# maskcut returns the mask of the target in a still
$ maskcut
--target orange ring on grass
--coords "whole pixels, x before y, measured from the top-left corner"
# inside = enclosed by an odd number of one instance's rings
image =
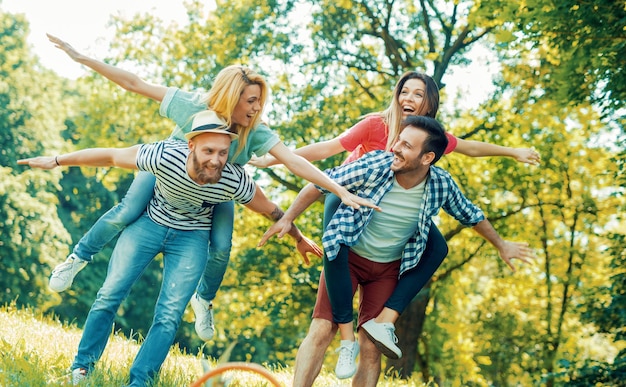
[[[194,382],[190,387],[202,387],[203,383],[211,378],[224,373],[228,371],[235,370],[247,371],[261,375],[277,387],[281,387],[281,385],[277,379],[265,368],[255,363],[239,362],[230,362],[219,365],[206,373]]]

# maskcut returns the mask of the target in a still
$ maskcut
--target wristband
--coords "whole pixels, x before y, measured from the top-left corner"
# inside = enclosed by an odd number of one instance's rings
[[[57,166],[61,166],[59,162],[58,161],[58,156],[55,156],[55,162]]]

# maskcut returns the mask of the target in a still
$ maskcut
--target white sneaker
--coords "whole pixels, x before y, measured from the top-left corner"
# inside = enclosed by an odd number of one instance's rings
[[[215,331],[212,307],[212,303],[204,300],[199,297],[197,293],[191,297],[190,302],[195,315],[195,329],[200,339],[207,341],[213,338]]]
[[[83,381],[87,379],[88,375],[88,373],[86,369],[82,368],[77,368],[73,370],[72,371],[72,385],[78,385]]]
[[[361,327],[367,336],[384,355],[392,359],[398,359],[402,357],[402,351],[396,344],[398,340],[395,334],[395,327],[393,323],[377,323],[373,319],[364,323]]]
[[[55,292],[63,292],[71,286],[74,278],[78,272],[82,270],[88,263],[88,261],[83,260],[73,253],[71,253],[64,262],[56,266],[52,272],[49,282],[49,288]]]
[[[356,363],[356,358],[359,353],[360,348],[357,341],[352,342],[345,340],[341,340],[341,346],[335,351],[339,353],[339,357],[335,369],[336,376],[340,379],[344,379],[352,377],[356,372],[357,368]]]

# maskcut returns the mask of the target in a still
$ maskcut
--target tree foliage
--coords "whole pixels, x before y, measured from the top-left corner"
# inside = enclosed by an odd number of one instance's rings
[[[623,210],[614,215],[617,226],[608,231],[608,246],[606,252],[611,258],[607,277],[611,280],[607,284],[600,286],[593,292],[589,292],[589,302],[582,305],[582,321],[596,326],[601,334],[606,335],[607,339],[613,342],[615,346],[619,351],[613,359],[593,358],[580,360],[576,363],[565,361],[563,365],[564,370],[556,376],[561,380],[567,380],[572,386],[603,385],[621,385],[626,378],[626,313],[624,312],[626,304],[626,273],[624,269],[626,265],[626,236],[623,231],[624,219],[622,215],[624,207],[623,203],[618,208]],[[625,180],[623,172],[625,154],[623,150],[611,160],[615,163],[612,169],[615,181],[620,183],[622,190],[615,194],[619,196],[623,195],[623,190]],[[619,142],[624,143],[623,136]]]
[[[521,3],[517,14],[520,16],[516,27],[520,32],[520,42],[529,43],[541,53],[541,66],[545,67],[546,77],[543,86],[547,92],[554,92],[559,100],[565,103],[576,103],[591,101],[599,104],[607,110],[616,110],[624,107],[626,96],[626,69],[622,59],[626,53],[626,8],[623,1],[605,0],[584,1],[576,0],[535,0]]]
[[[64,250],[69,237],[56,214],[58,200],[54,193],[58,186],[60,174],[26,170],[17,165],[17,159],[49,151],[60,151],[64,145],[60,134],[64,112],[61,105],[52,106],[48,101],[58,99],[61,94],[61,83],[48,72],[39,69],[38,60],[33,57],[25,43],[28,27],[24,18],[0,11],[0,117],[0,217],[0,267],[3,274],[0,281],[2,292],[2,302],[7,303],[15,300],[18,305],[29,304],[48,304],[50,295],[40,291],[46,288],[49,265],[55,262],[54,257]]]
[[[397,323],[404,358],[386,365],[403,376],[415,373],[441,384],[552,385],[566,382],[595,383],[619,379],[623,373],[623,228],[624,144],[612,142],[616,133],[623,133],[623,118],[611,121],[606,117],[618,115],[625,83],[619,54],[623,48],[623,7],[608,1],[587,2],[539,0],[521,3],[497,1],[271,1],[217,1],[217,9],[209,11],[201,1],[188,2],[188,24],[167,24],[149,14],[110,21],[117,34],[106,61],[132,70],[151,81],[185,89],[208,89],[220,68],[235,63],[253,66],[267,77],[273,97],[265,118],[290,147],[335,137],[367,113],[385,108],[397,77],[407,69],[430,73],[442,88],[442,110],[438,118],[458,137],[516,147],[536,146],[543,158],[541,167],[525,166],[506,158],[472,159],[452,153],[438,163],[451,172],[467,196],[480,205],[505,239],[529,241],[539,255],[536,263],[511,274],[490,245],[443,214],[438,222],[450,246],[450,254],[433,279]],[[16,299],[59,314],[63,319],[83,321],[106,271],[110,247],[96,256],[92,265],[78,275],[74,288],[58,297],[45,290],[49,271],[98,217],[122,197],[133,175],[116,169],[65,169],[61,171],[32,171],[16,166],[16,158],[94,146],[124,146],[166,138],[174,125],[158,116],[158,104],[126,92],[94,73],[73,82],[61,80],[41,68],[24,43],[28,25],[19,16],[0,14],[0,102],[0,218],[0,251],[5,302]],[[321,267],[319,260],[304,268],[288,237],[259,249],[255,246],[269,222],[238,206],[231,264],[215,303],[218,338],[201,349],[210,356],[221,356],[233,341],[232,359],[289,364],[308,327]],[[462,96],[446,95],[445,82],[452,70],[468,63],[467,53],[478,44],[491,48],[502,69],[495,79],[495,91],[481,106],[461,109]],[[161,262],[157,259],[121,309],[116,326],[129,335],[145,334],[160,281]],[[250,170],[272,198],[286,208],[304,182],[279,167],[264,171]],[[318,203],[297,221],[302,231],[320,241],[321,207]],[[201,345],[193,330],[193,314],[188,310],[176,341],[193,352]],[[339,164],[345,154],[317,163],[322,169]]]

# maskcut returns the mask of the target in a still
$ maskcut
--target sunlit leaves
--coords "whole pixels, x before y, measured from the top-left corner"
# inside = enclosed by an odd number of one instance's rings
[[[608,0],[585,2],[571,0],[561,1],[552,1],[534,0],[525,2],[526,6],[520,9],[519,16],[520,29],[525,33],[520,36],[521,41],[531,43],[537,48],[545,45],[553,49],[565,59],[557,65],[546,64],[547,69],[553,74],[551,81],[544,84],[544,88],[552,92],[565,103],[572,101],[577,103],[585,101],[593,101],[600,104],[609,111],[623,107],[626,94],[626,79],[623,64],[619,60],[626,52],[626,35],[623,27],[626,14],[623,2]]]
[[[215,9],[200,0],[187,3],[189,23],[167,24],[149,14],[111,21],[117,32],[106,61],[137,73],[148,81],[189,90],[210,88],[214,75],[225,66],[237,63],[251,65],[266,76],[273,98],[264,115],[288,146],[295,147],[337,136],[366,114],[386,108],[397,76],[407,70],[425,71],[440,83],[451,67],[469,61],[465,54],[477,41],[497,50],[500,67],[492,97],[479,107],[464,111],[460,100],[438,116],[449,131],[462,138],[513,147],[535,147],[543,158],[540,166],[525,166],[510,158],[473,158],[451,154],[438,163],[450,171],[467,196],[483,208],[505,240],[528,241],[539,256],[534,264],[511,273],[488,244],[444,214],[437,222],[449,239],[450,254],[433,280],[423,333],[413,347],[419,359],[409,365],[425,377],[460,384],[534,385],[550,380],[567,365],[582,363],[591,355],[606,360],[618,347],[594,331],[615,332],[612,322],[622,309],[619,276],[623,243],[624,143],[615,140],[623,133],[624,118],[602,116],[590,96],[599,91],[620,104],[623,28],[614,2],[490,1],[271,1],[241,0],[218,3]],[[131,176],[115,169],[65,169],[62,181],[58,171],[28,171],[15,166],[16,157],[94,146],[124,146],[166,138],[174,125],[157,115],[158,104],[127,92],[94,73],[64,84],[49,74],[42,76],[23,42],[27,29],[19,18],[1,16],[0,82],[0,174],[1,248],[3,270],[12,275],[1,278],[6,297],[42,303],[48,267],[63,258],[71,244],[67,232],[77,239],[97,217],[123,195]],[[215,303],[218,338],[203,351],[218,357],[235,340],[233,359],[290,363],[310,321],[320,269],[319,259],[304,268],[289,237],[258,249],[256,243],[270,222],[238,207],[231,266]],[[110,251],[104,251],[77,280],[78,291],[69,291],[54,311],[80,321],[103,278]],[[123,306],[118,321],[121,330],[143,329],[160,276],[159,258],[141,282],[143,299],[135,295]],[[285,208],[294,197],[285,187],[300,187],[303,180],[276,166],[271,179],[262,171],[252,171],[271,197]],[[297,224],[319,242],[322,209],[318,203]],[[193,317],[189,311],[176,339],[192,351],[201,344],[193,331]],[[317,163],[322,168],[339,165],[345,154]]]
[[[66,147],[61,135],[66,110],[62,98],[61,81],[48,71],[42,71],[25,42],[28,27],[21,16],[8,14],[0,11],[0,84],[0,220],[0,271],[7,274],[0,277],[0,287],[2,291],[2,302],[6,303],[14,300],[20,305],[40,305],[44,310],[51,297],[45,290],[50,266],[57,262],[57,256],[66,254],[69,237],[57,214],[58,201],[55,191],[59,189],[60,171],[43,171],[17,165],[18,159],[41,155],[58,154]]]

